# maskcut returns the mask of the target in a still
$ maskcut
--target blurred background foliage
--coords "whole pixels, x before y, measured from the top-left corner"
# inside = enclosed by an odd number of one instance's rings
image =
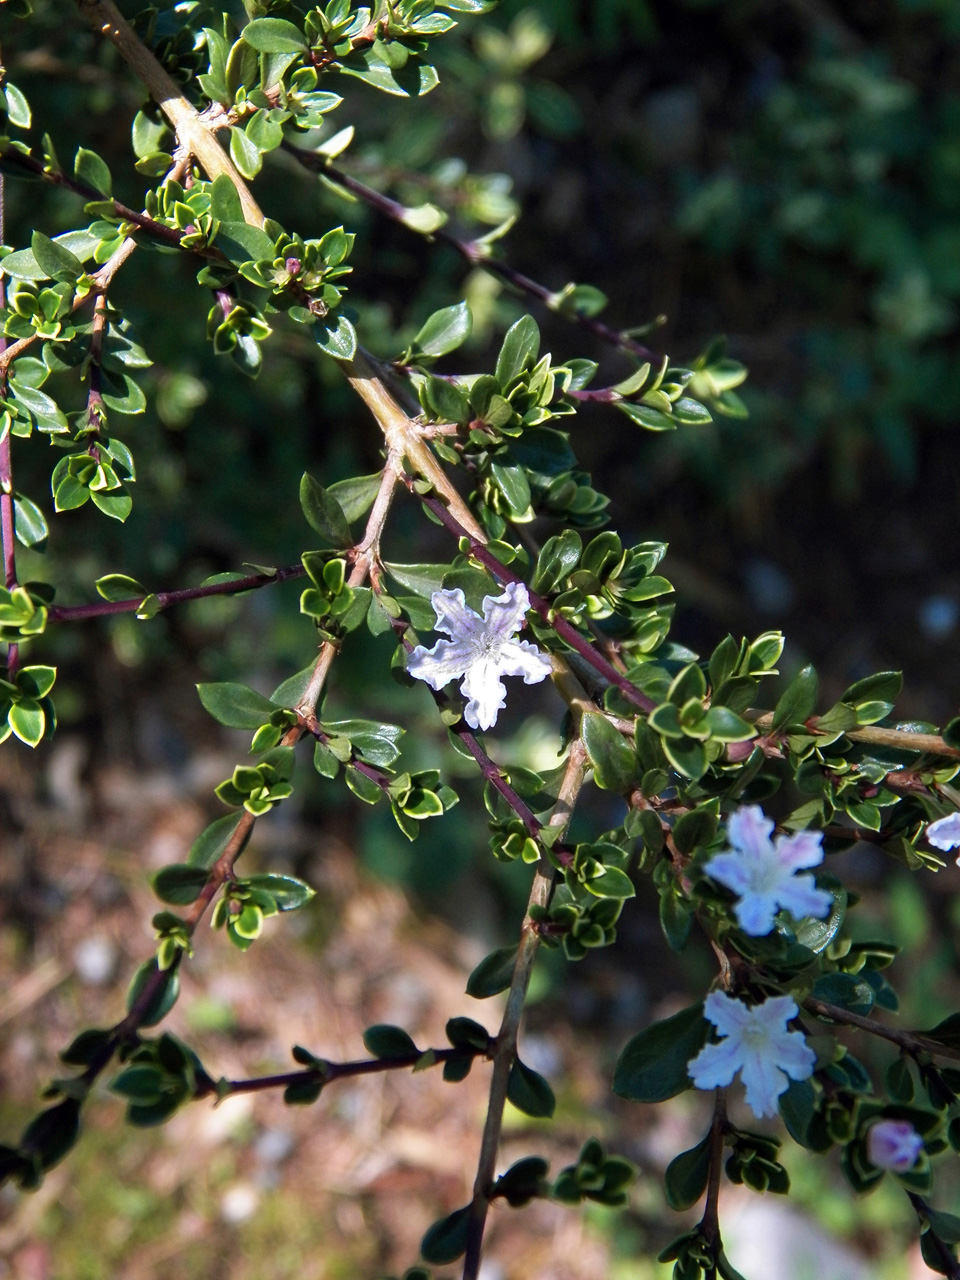
[[[665,573],[679,588],[674,638],[704,653],[724,635],[782,625],[788,634],[784,676],[811,658],[820,667],[825,699],[868,671],[897,666],[907,673],[902,714],[942,722],[957,713],[960,555],[956,533],[960,483],[960,8],[950,0],[506,0],[494,14],[437,43],[441,86],[421,104],[385,98],[353,80],[336,86],[346,99],[322,137],[354,123],[357,137],[338,162],[344,170],[412,206],[429,200],[450,213],[452,229],[470,238],[522,214],[498,247],[516,267],[558,291],[571,281],[594,284],[610,299],[602,318],[618,327],[651,325],[643,341],[689,364],[718,332],[752,373],[742,392],[750,417],[649,437],[600,406],[583,406],[571,440],[626,539],[669,539]],[[97,575],[123,571],[155,590],[184,586],[243,563],[292,564],[311,541],[295,495],[304,468],[329,481],[378,467],[378,434],[340,377],[304,335],[279,322],[256,384],[211,354],[193,267],[175,256],[139,250],[117,278],[116,293],[153,361],[146,414],[112,424],[138,458],[133,514],[122,530],[89,507],[55,518],[42,569],[66,605],[90,599]],[[61,756],[38,752],[37,802],[57,806],[67,785],[93,787],[85,822],[111,803],[95,780],[114,764],[193,787],[202,753],[243,750],[201,714],[191,682],[238,678],[267,689],[308,661],[315,639],[291,584],[240,599],[198,602],[141,624],[128,615],[46,636],[60,669]],[[305,768],[296,803],[267,820],[281,832],[270,846],[299,866],[294,826],[331,833],[359,852],[364,865],[491,945],[503,944],[525,898],[525,868],[484,859],[482,826],[463,817],[478,800],[463,762],[447,750],[429,698],[368,675],[388,662],[392,642],[357,631],[335,669],[328,712],[372,713],[407,726],[405,768],[442,764],[472,791],[450,823],[426,824],[417,844]],[[446,371],[471,372],[489,366],[505,328],[530,306],[452,252],[390,223],[275,153],[255,183],[262,206],[292,229],[311,236],[341,222],[359,233],[348,284],[362,342],[394,359],[431,311],[466,296],[474,312],[474,335]],[[68,5],[40,0],[30,25],[2,16],[2,59],[64,157],[82,142],[109,161],[118,197],[139,208],[146,183],[132,172],[128,130],[143,97],[108,45],[95,39]],[[707,957],[674,957],[659,944],[653,899],[624,917],[621,946],[578,967],[557,998],[548,962],[532,1024],[566,1020],[610,1039],[611,1054],[657,1003],[703,981]],[[948,909],[865,853],[856,871],[886,933],[929,941],[904,1014],[911,1026],[934,1023],[958,977]],[[53,234],[82,222],[80,203],[68,193],[6,180],[6,243],[23,246],[34,224]],[[496,759],[545,767],[556,757],[558,714],[532,715],[544,699],[527,691],[512,700]],[[555,314],[537,313],[553,355],[600,360],[599,386],[626,376],[630,362]],[[391,522],[391,559],[444,559],[450,548],[404,505]],[[17,485],[49,512],[50,449],[39,439],[16,443]],[[31,954],[16,881],[3,909],[7,956]],[[624,1280],[655,1274],[628,1260],[658,1237],[641,1219],[620,1238]],[[177,45],[177,7],[160,3],[156,29],[187,66],[199,56]],[[585,832],[615,820],[594,791]],[[824,1206],[815,1174],[796,1173],[810,1204]],[[863,1234],[856,1206],[844,1220],[835,1200],[835,1228]],[[62,743],[79,743],[68,770]],[[895,1213],[876,1213],[895,1232]]]

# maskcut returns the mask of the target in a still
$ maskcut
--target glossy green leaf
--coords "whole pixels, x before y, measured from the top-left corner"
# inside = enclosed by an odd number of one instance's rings
[[[305,517],[310,525],[324,540],[330,546],[344,548],[352,547],[353,541],[346,516],[337,499],[308,473],[304,473],[300,485],[300,502]]]
[[[303,32],[291,22],[278,18],[265,17],[255,19],[244,26],[242,32],[243,41],[260,53],[295,53],[306,52],[308,45]]]
[[[225,682],[221,683],[200,684],[196,686],[201,702],[210,715],[221,724],[231,728],[255,729],[268,720],[277,709],[275,704],[257,692],[241,684]]]
[[[549,1118],[554,1114],[556,1103],[553,1092],[548,1082],[540,1075],[517,1058],[511,1068],[507,1088],[507,1099],[515,1107],[526,1115],[537,1118]]]
[[[469,337],[472,327],[472,315],[467,302],[463,301],[435,312],[428,318],[415,337],[413,345],[419,351],[426,355],[440,357],[456,349]]]
[[[486,999],[507,989],[511,985],[517,954],[517,946],[498,948],[486,956],[474,969],[469,976],[466,987],[466,993],[476,999]]]
[[[710,1028],[703,1015],[702,1002],[678,1012],[666,1020],[651,1025],[628,1042],[621,1054],[616,1067],[613,1089],[618,1096],[637,1101],[651,1103],[664,1101],[686,1090],[691,1084],[687,1070],[688,1063],[706,1043]]]
[[[622,793],[632,785],[635,779],[637,767],[637,758],[632,746],[604,715],[589,712],[582,717],[581,730],[583,741],[592,767],[597,785],[604,789]]]
[[[694,1147],[676,1156],[667,1167],[664,1176],[664,1186],[667,1200],[671,1208],[679,1212],[692,1207],[705,1192],[709,1176],[712,1133],[708,1132],[704,1139]]]

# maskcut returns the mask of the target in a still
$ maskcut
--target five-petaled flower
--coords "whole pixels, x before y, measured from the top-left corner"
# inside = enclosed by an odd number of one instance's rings
[[[878,1168],[900,1173],[905,1172],[913,1167],[924,1145],[923,1138],[907,1120],[881,1120],[871,1125],[867,1137],[867,1152],[870,1162]]]
[[[787,1030],[787,1023],[799,1013],[795,1001],[790,996],[772,997],[752,1007],[740,1000],[716,991],[707,996],[704,1006],[705,1017],[714,1024],[722,1039],[717,1043],[707,1045],[688,1064],[689,1075],[697,1088],[707,1090],[729,1085],[739,1070],[745,1089],[745,1100],[758,1118],[777,1114],[777,1099],[789,1086],[788,1078],[802,1081],[811,1075],[817,1057],[799,1032]]]
[[[705,864],[705,871],[710,877],[739,895],[735,911],[740,928],[751,936],[764,936],[772,930],[777,910],[785,909],[798,919],[808,916],[822,918],[830,911],[833,901],[832,895],[815,887],[813,875],[796,875],[798,870],[820,864],[823,858],[821,832],[805,831],[771,840],[774,824],[757,805],[744,807],[730,816],[726,827],[731,850],[716,855]]]
[[[436,629],[445,632],[451,639],[439,640],[430,650],[420,645],[411,652],[407,665],[408,674],[439,690],[450,681],[463,676],[460,691],[468,699],[464,714],[471,728],[489,729],[496,723],[498,712],[505,706],[506,692],[500,676],[521,676],[526,684],[539,683],[551,673],[551,658],[529,642],[515,639],[530,605],[527,589],[522,583],[509,583],[501,596],[484,596],[482,617],[467,605],[462,590],[442,590],[432,593],[431,600],[436,616]]]
[[[960,812],[954,812],[929,824],[925,833],[927,841],[936,848],[946,852],[960,847]]]

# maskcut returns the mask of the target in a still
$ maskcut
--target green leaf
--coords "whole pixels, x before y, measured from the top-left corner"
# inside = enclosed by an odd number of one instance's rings
[[[128,1012],[139,1011],[139,1027],[149,1027],[155,1025],[162,1020],[174,1005],[179,993],[179,978],[176,970],[158,971],[155,957],[140,965],[133,978],[127,993],[126,1004]],[[144,1007],[140,1009],[140,1002],[149,988],[153,994]]]
[[[709,844],[716,834],[718,823],[718,816],[709,806],[703,805],[679,816],[673,827],[673,836],[677,851],[686,856],[692,854],[696,848]]]
[[[517,946],[498,948],[486,956],[474,969],[469,976],[466,987],[466,993],[476,999],[486,999],[507,989],[511,985],[517,954]]]
[[[823,974],[814,985],[812,992],[814,998],[836,1005],[851,1012],[863,1015],[869,1014],[874,1004],[875,996],[872,987],[860,977],[854,974],[839,972]]]
[[[549,1118],[554,1114],[556,1103],[553,1092],[549,1084],[543,1077],[516,1058],[511,1068],[507,1088],[507,1098],[513,1106],[526,1115],[537,1118]]]
[[[321,320],[314,327],[314,336],[319,347],[327,354],[339,360],[352,360],[357,351],[357,336],[354,327],[345,316],[337,313]]]
[[[43,513],[37,504],[23,495],[17,494],[14,499],[15,521],[15,531],[17,539],[26,547],[36,547],[44,543],[48,536],[49,530]]]
[[[211,202],[210,211],[213,217],[222,222],[245,222],[242,204],[236,187],[232,180],[225,174],[220,174],[214,179],[211,189]]]
[[[383,60],[381,53],[375,45],[374,49],[356,50],[346,59],[334,64],[331,69],[360,79],[380,90],[395,96],[414,97],[427,95],[439,82],[437,74],[433,67],[411,58],[402,66],[392,66]]]
[[[47,277],[57,280],[76,281],[83,273],[83,263],[69,250],[35,229],[31,238],[31,250],[38,265]]]
[[[513,324],[506,334],[498,357],[495,375],[502,389],[506,389],[522,371],[531,366],[535,361],[539,352],[540,336],[538,326],[532,316],[525,315]]]
[[[594,772],[595,782],[603,789],[623,793],[631,786],[635,778],[637,766],[637,757],[631,745],[608,720],[603,714],[589,713],[582,716],[581,729],[583,741]]]
[[[217,819],[206,827],[193,843],[188,855],[188,865],[209,871],[226,849],[244,817],[242,810]]]
[[[274,900],[279,910],[283,912],[295,910],[303,906],[315,896],[315,891],[307,884],[296,877],[275,873],[262,873],[252,875],[246,878],[245,882],[250,888],[268,893]]]
[[[261,153],[240,127],[230,127],[229,132],[229,152],[235,166],[243,177],[252,180],[259,172],[262,166],[262,160]]]
[[[80,146],[76,155],[74,168],[75,176],[103,196],[109,198],[112,194],[112,181],[110,171],[104,160],[97,154]]]
[[[127,519],[132,509],[132,498],[124,491],[105,493],[107,492],[90,491],[89,496],[101,512],[111,518],[123,522]]]
[[[260,228],[242,221],[242,213],[238,219],[222,219],[216,238],[216,245],[234,265],[239,265],[248,261],[273,257],[274,241]],[[236,189],[225,175],[220,175],[216,182],[224,182],[236,194]]]
[[[426,1261],[435,1265],[446,1265],[455,1261],[465,1253],[472,1206],[468,1205],[455,1211],[432,1225],[425,1234],[421,1242],[421,1254]]]
[[[451,572],[451,566],[447,564],[398,564],[384,561],[384,566],[392,578],[405,588],[418,596],[428,598],[435,592],[442,589],[444,577]]]
[[[615,407],[622,412],[638,425],[648,430],[655,431],[668,431],[676,429],[677,425],[675,420],[661,411],[650,406],[625,402],[618,402]]]
[[[282,19],[266,17],[253,20],[242,29],[242,40],[260,53],[295,53],[306,52],[309,47],[304,33],[292,23]]]
[[[32,665],[21,669],[16,675],[16,682],[22,693],[31,698],[42,699],[49,694],[56,680],[57,671],[56,667],[45,665]]]
[[[415,337],[413,345],[416,349],[426,355],[440,357],[456,349],[469,337],[472,327],[472,315],[467,302],[463,301],[435,312],[429,317]]]
[[[339,548],[346,548],[354,545],[346,516],[338,501],[309,474],[305,472],[301,480],[299,493],[301,506],[305,517],[310,526],[331,546]]]
[[[363,1034],[363,1042],[368,1052],[376,1058],[383,1060],[402,1058],[420,1054],[416,1044],[406,1031],[399,1027],[388,1024],[377,1024],[366,1029]]]
[[[358,519],[372,506],[381,485],[383,473],[379,472],[371,475],[348,478],[328,486],[327,492],[337,500],[349,524]]]
[[[8,118],[13,125],[22,129],[30,129],[32,120],[31,110],[25,96],[17,86],[7,81],[3,89],[6,100]]]
[[[663,738],[662,742],[664,753],[677,770],[686,777],[697,780],[707,772],[708,764],[703,744],[691,738],[683,737],[681,738]]]
[[[664,1182],[666,1197],[671,1208],[679,1212],[692,1207],[700,1198],[706,1189],[710,1168],[711,1132],[693,1148],[681,1153],[672,1160],[665,1171]]]
[[[818,675],[813,665],[807,665],[798,672],[776,704],[771,729],[778,731],[789,725],[803,725],[813,715],[816,708],[818,692]]]
[[[522,467],[518,465],[508,465],[498,462],[492,462],[490,468],[491,474],[497,486],[505,498],[512,513],[518,516],[524,516],[529,512],[531,499],[530,485]]]
[[[809,1129],[814,1116],[816,1097],[815,1090],[808,1080],[791,1081],[788,1089],[779,1095],[778,1103],[781,1116],[790,1135],[799,1145],[806,1146],[809,1141]]]
[[[902,673],[898,671],[886,671],[861,679],[849,687],[840,698],[841,702],[854,707],[870,702],[883,702],[893,706],[902,689]]]
[[[15,736],[26,745],[35,748],[43,738],[46,722],[44,710],[34,699],[24,698],[10,706],[7,718],[9,726]]]
[[[98,592],[105,600],[116,602],[133,598],[141,599],[148,594],[147,589],[134,579],[123,574],[109,574],[97,579],[95,585]]]
[[[628,1042],[618,1060],[612,1089],[618,1096],[637,1101],[651,1103],[667,1100],[689,1088],[691,1084],[687,1070],[688,1064],[706,1043],[710,1028],[703,1016],[703,1004],[699,1003],[643,1030]]]
[[[196,685],[201,702],[210,715],[221,724],[229,728],[255,729],[267,721],[277,709],[275,704],[257,692],[241,684],[225,682],[221,683],[204,683]]]
[[[208,872],[203,868],[187,864],[172,864],[158,870],[151,879],[154,891],[161,900],[169,904],[181,906],[193,903],[198,897],[208,878]]]

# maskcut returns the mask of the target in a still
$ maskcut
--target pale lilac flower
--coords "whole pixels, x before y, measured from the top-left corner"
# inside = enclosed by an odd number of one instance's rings
[[[867,1138],[867,1152],[870,1162],[878,1168],[900,1173],[905,1172],[913,1167],[924,1145],[923,1138],[908,1121],[901,1120],[881,1120],[870,1127]]]
[[[813,1071],[816,1055],[806,1044],[802,1033],[787,1030],[787,1023],[799,1013],[795,1001],[788,996],[770,998],[752,1007],[721,992],[712,992],[705,1000],[704,1013],[723,1038],[719,1043],[706,1045],[688,1065],[689,1074],[696,1088],[707,1090],[729,1085],[739,1070],[745,1089],[745,1100],[758,1118],[777,1114],[777,1099],[789,1086],[788,1078],[795,1080],[807,1079]]]
[[[929,824],[925,833],[927,841],[936,848],[943,851],[950,851],[960,847],[960,812],[954,812]]]
[[[798,919],[809,916],[821,918],[827,915],[833,904],[832,895],[815,887],[813,875],[796,875],[797,870],[821,864],[823,857],[821,832],[805,831],[771,840],[774,824],[757,805],[743,807],[729,817],[726,833],[732,850],[714,856],[705,866],[705,871],[715,880],[740,896],[735,911],[740,928],[752,936],[763,936],[771,931],[777,911],[784,908]]]
[[[538,683],[551,674],[551,658],[529,642],[515,639],[516,634],[524,624],[524,615],[531,605],[527,589],[522,583],[509,583],[501,596],[484,596],[482,617],[466,605],[463,590],[442,590],[432,593],[431,600],[436,616],[436,628],[450,636],[450,640],[438,640],[431,650],[419,645],[409,656],[407,667],[409,674],[438,690],[455,678],[464,677],[459,690],[468,700],[464,714],[471,728],[488,729],[495,724],[499,710],[505,706],[506,690],[500,679],[502,675],[521,676],[526,684]]]

